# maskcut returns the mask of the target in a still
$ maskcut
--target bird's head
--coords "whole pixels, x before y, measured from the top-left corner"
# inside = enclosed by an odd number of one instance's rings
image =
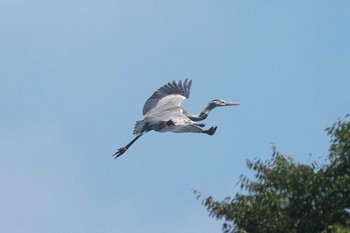
[[[231,102],[219,99],[215,99],[209,102],[209,104],[210,109],[211,109],[222,106],[236,106],[241,104],[235,102]]]

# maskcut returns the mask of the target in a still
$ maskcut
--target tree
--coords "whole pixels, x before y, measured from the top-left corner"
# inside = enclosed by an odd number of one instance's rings
[[[221,201],[214,200],[211,196],[204,198],[202,202],[209,212],[210,216],[220,220],[224,220],[223,233],[241,233],[250,232],[269,233],[290,232],[294,233],[305,232],[320,232],[325,233],[332,232],[337,233],[350,232],[350,123],[347,119],[348,115],[343,120],[339,120],[332,126],[326,129],[327,134],[331,137],[329,153],[326,164],[319,166],[314,162],[308,165],[296,163],[291,157],[282,154],[273,148],[272,159],[265,161],[257,159],[247,161],[247,165],[255,174],[255,180],[251,180],[241,174],[239,184],[244,193],[238,193],[233,197],[228,197]],[[201,194],[197,192],[199,199]]]

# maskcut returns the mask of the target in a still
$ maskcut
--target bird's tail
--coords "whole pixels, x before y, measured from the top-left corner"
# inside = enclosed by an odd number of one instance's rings
[[[139,121],[136,121],[136,123],[134,127],[133,134],[136,135],[140,134],[143,128],[144,124],[143,120]]]

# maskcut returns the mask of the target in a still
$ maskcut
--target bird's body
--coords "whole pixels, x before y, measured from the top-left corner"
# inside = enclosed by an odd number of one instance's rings
[[[117,152],[114,155],[116,158],[123,154],[133,143],[145,133],[152,130],[159,132],[167,132],[182,133],[186,132],[199,133],[204,133],[209,135],[213,135],[218,127],[212,127],[207,130],[201,129],[206,125],[202,124],[197,124],[196,121],[200,121],[206,119],[210,111],[216,107],[221,106],[228,106],[238,105],[240,104],[217,99],[210,101],[201,113],[197,115],[190,115],[181,105],[182,101],[189,98],[192,81],[187,79],[183,82],[179,80],[178,84],[174,81],[167,84],[157,90],[145,103],[143,110],[144,119],[136,122],[133,133],[136,137],[124,147],[119,148]]]

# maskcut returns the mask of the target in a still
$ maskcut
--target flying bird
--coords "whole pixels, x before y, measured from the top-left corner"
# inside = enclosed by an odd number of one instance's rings
[[[217,127],[212,127],[208,129],[202,129],[206,125],[195,123],[206,119],[210,111],[217,107],[224,106],[232,106],[239,105],[239,103],[226,101],[219,99],[215,99],[209,102],[199,115],[190,115],[181,105],[182,101],[189,98],[192,81],[187,79],[182,82],[181,80],[177,83],[174,81],[167,84],[155,91],[151,97],[146,102],[143,108],[144,119],[136,122],[133,132],[136,137],[126,145],[118,149],[116,153],[113,154],[114,158],[121,156],[130,146],[144,134],[152,130],[159,132],[167,132],[182,133],[186,132],[201,133],[212,135],[216,132]]]

